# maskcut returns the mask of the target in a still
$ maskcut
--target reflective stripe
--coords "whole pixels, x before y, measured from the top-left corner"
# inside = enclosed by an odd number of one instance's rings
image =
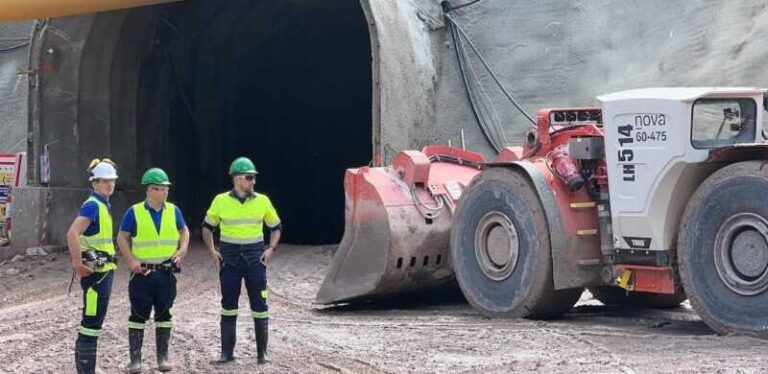
[[[98,208],[98,219],[99,231],[91,236],[80,235],[79,240],[82,251],[91,250],[101,251],[113,256],[115,255],[115,247],[112,235],[112,218],[107,205],[98,200],[94,196],[90,196],[85,203],[92,202],[96,204]]]
[[[132,239],[132,254],[139,260],[143,262],[154,263],[159,260],[165,260],[172,257],[178,248],[178,242],[180,234],[176,225],[176,212],[177,208],[172,203],[165,202],[161,214],[159,232],[146,205],[145,201],[132,206],[136,222],[136,235]]]
[[[150,264],[160,264],[167,261],[173,257],[171,256],[167,256],[165,257],[145,258],[141,258],[140,262]]]
[[[255,238],[250,238],[244,239],[226,236],[222,235],[221,237],[220,235],[220,241],[223,242],[233,244],[252,244],[259,243],[263,242],[263,236]]]
[[[156,323],[156,327],[159,328],[165,328],[169,329],[172,328],[173,325],[172,321],[159,321],[157,322]]]
[[[222,309],[221,311],[221,315],[224,316],[237,316],[238,312],[238,310],[236,309],[232,310]]]
[[[212,226],[218,226],[219,223],[211,217],[207,215],[206,216],[204,220],[207,223]]]
[[[139,241],[134,239],[133,244],[133,248],[143,248],[157,246],[174,246],[179,242],[176,240],[143,240]]]
[[[128,324],[128,328],[131,329],[137,329],[144,330],[145,326],[145,324],[144,323],[140,323],[129,321]]]
[[[85,236],[83,235],[79,236],[79,240],[81,247],[81,251],[91,250],[95,250],[104,252],[113,255],[114,253],[114,242],[113,238],[109,237],[97,237],[98,233],[93,236]]]
[[[261,297],[265,299],[269,298],[268,297],[269,291],[265,289],[261,291]]]
[[[221,223],[225,225],[245,225],[249,224],[258,225],[262,223],[262,220],[257,218],[242,218],[228,219],[222,218]]]
[[[89,316],[89,317],[97,315],[98,294],[93,288],[89,287],[86,292],[85,309],[85,316]]]
[[[263,319],[268,318],[268,311],[260,312],[256,312],[254,311],[252,312],[253,318],[259,319]]]
[[[113,239],[111,238],[98,238],[85,236],[81,236],[80,241],[81,245],[86,246],[94,246],[113,243]]]
[[[234,244],[251,244],[263,241],[263,230],[265,221],[270,225],[280,220],[269,199],[265,195],[257,194],[243,202],[238,199],[229,191],[216,196],[210,207],[206,213],[209,225],[217,221],[224,242]]]
[[[100,330],[96,329],[92,329],[81,326],[79,330],[80,334],[88,336],[97,337],[100,335]]]

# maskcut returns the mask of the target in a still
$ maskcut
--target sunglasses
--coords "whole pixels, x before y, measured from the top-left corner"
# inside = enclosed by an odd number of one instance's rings
[[[255,176],[253,175],[243,175],[242,178],[250,182],[255,180]]]

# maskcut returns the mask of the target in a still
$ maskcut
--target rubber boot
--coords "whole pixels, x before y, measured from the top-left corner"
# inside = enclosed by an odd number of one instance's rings
[[[255,334],[257,346],[257,365],[265,364],[269,362],[267,355],[268,331],[268,318],[262,318],[260,319],[254,319],[255,329]]]
[[[144,333],[144,330],[140,329],[129,329],[128,339],[129,341],[129,345],[130,363],[126,369],[127,373],[131,374],[142,373],[142,349]]]
[[[173,366],[169,359],[168,353],[171,334],[171,329],[167,328],[156,328],[156,342],[157,354],[158,370],[162,372],[167,372],[172,370]]]
[[[75,347],[75,357],[76,369],[78,374],[96,374],[97,347],[98,338],[92,337],[86,337],[82,335],[79,335]]]
[[[213,363],[224,364],[233,361],[235,358],[233,353],[236,341],[236,318],[230,319],[222,319],[220,323],[221,333],[221,358]]]

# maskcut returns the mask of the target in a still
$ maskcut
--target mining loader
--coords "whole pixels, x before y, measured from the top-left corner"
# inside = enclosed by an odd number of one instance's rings
[[[317,303],[328,304],[370,299],[379,296],[397,295],[403,292],[435,289],[455,284],[450,258],[449,242],[452,217],[462,192],[480,171],[486,159],[480,154],[447,146],[427,146],[421,151],[403,151],[396,156],[390,167],[365,167],[347,170],[344,178],[345,202],[345,227],[343,237],[316,298]]]
[[[556,318],[572,308],[586,287],[603,303],[672,308],[688,298],[704,322],[720,334],[733,333],[768,336],[768,134],[762,127],[767,90],[756,88],[653,88],[624,91],[597,97],[600,108],[540,109],[534,126],[529,129],[521,146],[504,148],[494,160],[485,161],[480,154],[443,145],[399,153],[390,167],[350,169],[345,176],[346,224],[344,237],[316,299],[318,303],[333,304],[434,288],[456,281],[469,303],[481,313],[494,317]]]

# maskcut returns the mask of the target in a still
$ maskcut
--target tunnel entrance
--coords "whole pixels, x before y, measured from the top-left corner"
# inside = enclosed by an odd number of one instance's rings
[[[151,166],[160,166],[168,171],[172,180],[171,199],[181,207],[191,229],[198,227],[213,196],[232,187],[227,172],[230,162],[239,155],[253,159],[259,172],[256,189],[271,198],[283,221],[285,241],[298,244],[339,243],[342,234],[344,209],[343,176],[346,168],[369,164],[372,158],[371,83],[371,50],[366,19],[358,2],[346,0],[220,1],[190,0],[162,8],[154,30],[141,58],[135,116],[137,136],[137,165],[139,172]],[[123,37],[120,43],[136,43],[131,38]]]

